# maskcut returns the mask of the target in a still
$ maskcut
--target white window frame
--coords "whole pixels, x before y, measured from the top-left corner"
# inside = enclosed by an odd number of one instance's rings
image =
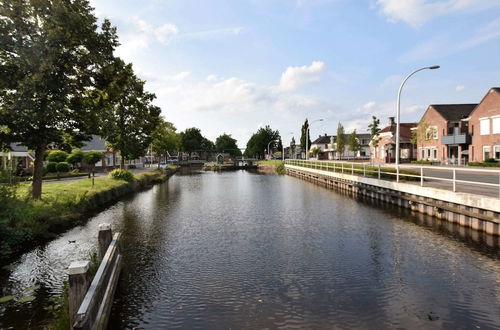
[[[490,118],[481,118],[479,119],[480,125],[480,135],[489,135],[490,133]]]
[[[492,116],[492,134],[500,134],[500,115],[496,116]]]
[[[485,155],[487,151],[489,153],[489,157],[487,158],[491,158],[491,147],[489,146],[483,146],[483,154],[482,152],[483,157],[483,161],[486,161],[487,157],[486,159]]]
[[[494,145],[493,148],[493,155],[492,155],[496,160],[500,160],[500,155],[497,159],[496,155],[497,149],[500,154],[500,145]]]

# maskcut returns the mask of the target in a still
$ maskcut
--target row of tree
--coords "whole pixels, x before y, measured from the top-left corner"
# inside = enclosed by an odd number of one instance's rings
[[[13,142],[21,143],[35,152],[32,198],[37,199],[41,197],[44,152],[50,145],[67,149],[79,146],[93,134],[97,134],[106,140],[111,148],[120,151],[123,163],[127,159],[133,159],[142,154],[152,141],[152,133],[160,122],[160,108],[152,104],[155,95],[144,90],[144,82],[135,75],[132,66],[114,55],[114,50],[119,44],[115,27],[106,19],[99,25],[88,0],[36,0],[0,1],[0,35],[2,47],[0,51],[0,142],[4,147]]]

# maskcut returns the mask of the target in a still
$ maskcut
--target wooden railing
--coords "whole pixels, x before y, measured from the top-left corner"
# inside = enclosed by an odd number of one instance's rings
[[[99,233],[98,256],[101,260],[99,267],[91,283],[89,283],[89,261],[72,263],[69,269],[69,303],[70,321],[71,329],[81,330],[94,329],[106,329],[114,295],[120,274],[122,265],[122,257],[120,250],[119,242],[121,234],[117,233],[113,236],[109,224],[101,224]]]

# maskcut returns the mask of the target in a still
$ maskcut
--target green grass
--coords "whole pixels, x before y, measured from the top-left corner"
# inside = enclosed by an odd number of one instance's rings
[[[102,206],[115,201],[125,195],[163,181],[175,170],[171,169],[165,171],[157,170],[136,175],[133,183],[104,177],[94,179],[94,186],[91,178],[68,182],[44,183],[42,187],[42,200],[33,200],[29,198],[31,185],[27,183],[22,183],[15,187],[9,189],[14,193],[8,193],[5,189],[1,191],[0,201],[3,207],[0,211],[0,255],[0,259],[4,259],[26,248],[27,244],[37,240],[43,240],[51,238],[58,232],[73,225],[87,213],[95,210]]]
[[[257,164],[262,165],[274,165],[276,166],[282,163],[282,160],[262,160],[257,162],[259,163]]]

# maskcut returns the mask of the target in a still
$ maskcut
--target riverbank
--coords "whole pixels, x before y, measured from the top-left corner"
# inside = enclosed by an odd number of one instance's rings
[[[273,174],[284,175],[285,171],[284,162],[280,160],[264,160],[258,162],[258,168],[259,172],[265,173],[268,174]]]
[[[117,201],[124,196],[148,188],[157,183],[163,182],[176,172],[177,168],[169,168],[165,170],[155,170],[134,175],[134,180],[130,182],[105,177],[67,182],[44,184],[42,198],[39,202],[27,198],[30,190],[30,184],[21,184],[11,190],[10,194],[1,200],[4,209],[0,215],[0,264],[5,263],[14,256],[31,248],[35,245],[53,238],[60,233],[83,222],[88,216]]]

